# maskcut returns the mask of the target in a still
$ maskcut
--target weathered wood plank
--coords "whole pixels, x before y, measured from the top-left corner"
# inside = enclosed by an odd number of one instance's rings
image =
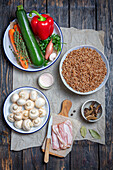
[[[98,144],[87,141],[78,141],[80,142],[75,142],[75,145],[73,145],[73,149],[70,155],[71,159],[71,169],[85,169],[94,170],[98,169]],[[95,29],[96,25],[95,14],[95,1],[89,0],[85,1],[81,1],[77,0],[77,1],[72,0],[71,2],[70,0],[70,27],[72,26],[77,28],[80,29],[86,29],[92,28],[90,29]]]
[[[107,57],[109,61],[110,67],[110,75],[109,79],[106,84],[106,144],[105,146],[101,145],[99,145],[99,150],[100,164],[100,168],[101,170],[106,169],[113,169],[113,1],[111,0],[100,0],[98,1],[97,2],[97,29],[105,31],[105,54]]]
[[[69,22],[68,7],[68,0],[64,1],[65,0],[55,0],[57,1],[52,0],[48,0],[47,3],[47,11],[59,25],[61,27],[69,27]]]
[[[91,0],[76,0],[78,1],[71,0],[70,3],[70,26],[73,27],[77,27],[79,29],[95,29],[96,24],[94,23],[96,22],[95,19],[95,1]]]
[[[3,103],[8,94],[14,89],[11,88],[13,88],[12,84],[13,84],[12,70],[12,66],[6,57],[5,53],[4,53],[2,41],[3,39],[3,35],[6,28],[7,27],[11,20],[15,18],[15,7],[21,2],[22,4],[22,1],[16,1],[18,0],[12,1],[8,1],[10,0],[5,1],[1,0],[3,1],[0,1],[0,40],[1,38],[0,45],[0,59],[1,57],[0,64],[0,68],[1,72],[0,77],[1,82],[0,85],[0,113],[1,111],[0,118],[0,158],[0,169],[6,170],[11,169],[21,169],[22,167],[22,152],[17,152],[15,153],[10,151],[10,134],[11,130],[10,129],[7,125],[3,117]]]
[[[77,142],[74,146],[73,144],[73,148],[71,154],[71,169],[78,169],[89,170],[87,169],[92,170],[97,170],[98,168],[98,145],[96,144],[91,143],[87,141],[81,141],[80,143],[79,141],[77,145]]]
[[[50,159],[48,164],[47,165],[47,169],[50,170],[54,170],[52,169],[57,170],[69,170],[70,168],[70,155],[69,154],[64,158],[59,158],[54,156],[50,156]]]
[[[38,0],[31,0],[33,1],[29,0],[24,0],[24,9],[28,12],[32,11],[30,10],[35,10],[39,12],[40,13],[45,13],[46,11],[46,0],[40,0],[42,1]]]
[[[44,156],[41,150],[41,147],[35,147],[37,148],[32,148],[24,150],[23,151],[23,170],[26,170],[24,169],[29,170],[27,169],[34,170],[32,169],[41,170],[46,169],[46,164],[44,164]]]

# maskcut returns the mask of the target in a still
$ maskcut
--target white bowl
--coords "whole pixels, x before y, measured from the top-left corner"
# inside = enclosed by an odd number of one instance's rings
[[[102,88],[104,86],[108,79],[110,71],[109,67],[109,63],[105,55],[95,47],[88,45],[80,45],[82,46],[78,46],[71,49],[66,52],[62,58],[60,64],[59,68],[60,76],[64,84],[68,89],[77,94],[82,95],[88,95],[96,92]],[[95,49],[101,56],[105,64],[107,69],[107,73],[105,77],[103,82],[101,83],[99,87],[92,91],[87,92],[83,93],[84,92],[77,91],[70,87],[65,80],[62,74],[62,65],[66,57],[71,51],[76,50],[84,47],[87,48]]]
[[[89,122],[93,123],[94,122],[98,122],[96,121],[100,120],[103,115],[103,109],[102,104],[98,101],[94,99],[89,99],[91,100],[88,100],[82,105],[81,110],[81,114],[84,119]],[[98,103],[99,104],[101,105],[101,112],[97,114],[97,119],[93,120],[87,120],[87,119],[84,114],[84,110],[85,108],[89,108],[89,107],[94,100],[96,107]]]
[[[4,103],[3,110],[3,114],[6,122],[10,127],[11,128],[17,132],[25,134],[35,133],[34,132],[38,131],[44,127],[48,120],[50,115],[50,105],[48,100],[46,96],[39,90],[35,88],[26,86],[27,87],[24,87],[18,88],[11,92],[7,97]],[[42,120],[42,122],[40,126],[36,127],[32,127],[30,131],[24,131],[23,129],[19,129],[15,128],[16,127],[12,124],[14,123],[9,122],[9,120],[7,118],[8,114],[11,113],[9,107],[10,109],[11,104],[12,104],[11,100],[11,96],[15,93],[19,93],[19,91],[23,90],[23,89],[28,91],[29,93],[32,89],[33,90],[37,91],[38,95],[39,96],[44,98],[46,102],[44,108],[45,108],[47,113],[46,116],[45,116],[41,118]]]
[[[9,47],[10,45],[12,49],[13,49],[13,48],[10,41],[8,33],[10,28],[10,25],[8,26],[4,34],[3,43],[3,47],[6,55],[9,61],[16,67],[20,69],[25,71],[32,72],[40,71],[46,69],[55,63],[59,57],[61,53],[63,46],[63,37],[62,32],[60,28],[56,22],[54,20],[54,29],[53,34],[58,34],[61,38],[61,50],[58,54],[54,61],[48,63],[47,66],[43,66],[39,68],[37,67],[33,67],[29,66],[28,69],[24,69],[21,65],[18,64],[16,59],[14,55]],[[35,16],[35,14],[32,14],[32,17],[27,16],[29,17],[27,18],[31,18]],[[16,19],[12,21],[13,23]],[[29,15],[29,14],[30,13],[26,14]]]

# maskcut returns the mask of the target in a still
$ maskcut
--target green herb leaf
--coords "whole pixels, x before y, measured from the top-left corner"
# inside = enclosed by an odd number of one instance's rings
[[[89,129],[89,131],[92,137],[96,139],[100,139],[101,137],[95,130],[91,129]]]
[[[61,38],[58,34],[54,34],[52,35],[45,40],[41,40],[39,43],[39,45],[44,56],[45,54],[45,52],[46,48],[50,41],[52,38],[52,40],[54,47],[54,48],[57,52],[57,54],[60,50],[61,52]]]
[[[82,126],[80,130],[81,136],[84,138],[86,136],[87,130],[86,132],[86,127],[84,126]]]

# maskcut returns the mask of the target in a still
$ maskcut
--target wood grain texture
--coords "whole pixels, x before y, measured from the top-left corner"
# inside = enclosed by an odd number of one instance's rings
[[[95,29],[95,21],[96,23],[95,18],[95,0],[75,0],[77,1],[71,0],[70,3],[70,27],[77,27],[79,29]]]
[[[100,168],[101,170],[106,169],[106,170],[111,169],[109,170],[113,169],[113,1],[111,0],[106,1],[104,0],[100,0],[98,1],[97,2],[97,29],[105,31],[105,54],[107,57],[109,61],[110,67],[110,76],[106,84],[106,146],[100,145],[99,146],[99,150]]]
[[[97,170],[98,168],[98,149],[97,144],[90,143],[87,141],[80,141],[79,144],[75,144],[73,147],[71,157],[70,156],[71,162],[71,169],[78,169],[89,170],[87,169],[92,170]]]
[[[54,19],[59,25],[61,27],[69,27],[69,20],[68,5],[68,0],[54,0],[56,1],[52,0],[47,0],[47,11]]]
[[[7,1],[1,0],[0,3],[0,41],[0,68],[1,72],[0,77],[1,82],[0,83],[0,123],[0,169],[7,170],[17,169],[17,170],[22,168],[22,152],[17,152],[15,153],[10,151],[10,134],[11,130],[10,129],[7,125],[3,117],[3,103],[7,96],[13,89],[13,81],[12,66],[8,60],[4,52],[3,47],[3,35],[5,31],[11,20],[12,20],[15,18],[15,14],[16,6],[20,3],[22,3],[22,1],[18,0],[20,1],[14,0],[16,1],[10,0],[12,1],[8,0]]]
[[[58,114],[60,115],[64,115],[62,116],[68,117],[69,110],[71,109],[72,103],[70,100],[64,100],[62,104],[62,108],[60,113]]]
[[[31,148],[29,149],[23,150],[23,159],[22,157],[23,161],[23,168],[21,169],[26,170],[41,170],[46,169],[46,164],[44,162],[44,152],[43,154],[40,147],[33,147],[35,148]]]
[[[44,158],[44,162],[47,163],[49,162],[49,151],[51,140],[52,139],[48,138],[46,140],[46,145]]]
[[[28,12],[32,11],[30,10],[35,10],[39,12],[40,13],[46,13],[46,0],[24,0],[24,9]]]

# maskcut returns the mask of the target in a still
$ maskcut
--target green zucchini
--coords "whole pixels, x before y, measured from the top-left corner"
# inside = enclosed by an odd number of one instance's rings
[[[29,54],[29,56],[32,62],[35,66],[40,66],[44,65],[44,58],[42,54],[39,46],[37,41],[36,40],[34,35],[31,29],[28,18],[27,17],[25,10],[24,10],[22,5],[18,5],[20,6],[17,6],[16,14],[19,26],[24,40]]]

